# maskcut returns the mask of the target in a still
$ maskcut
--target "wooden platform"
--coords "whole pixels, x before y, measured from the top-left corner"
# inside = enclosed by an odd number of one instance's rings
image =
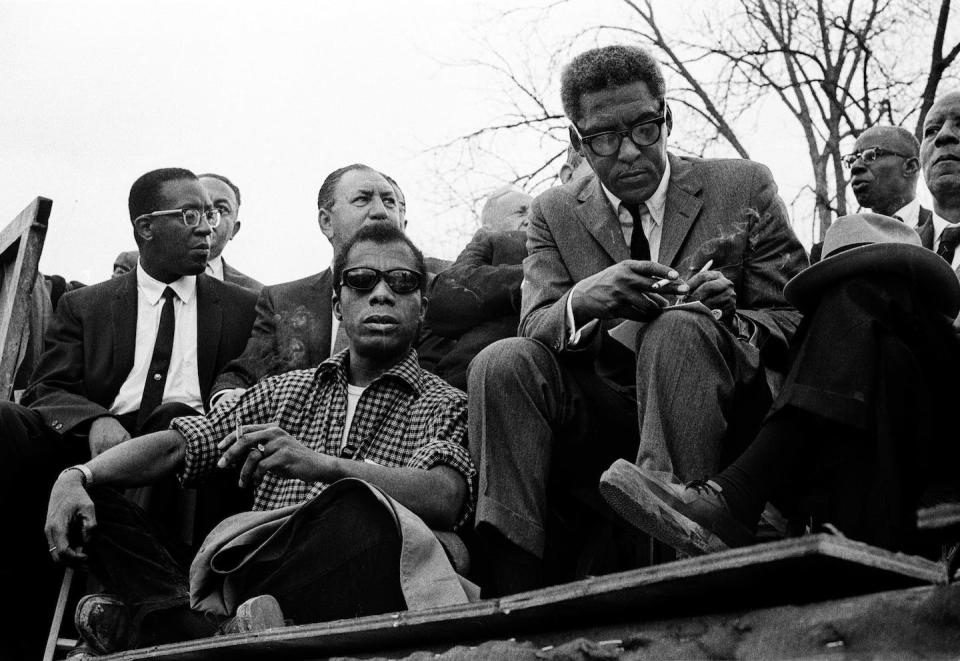
[[[367,655],[398,656],[412,650],[444,650],[456,644],[475,644],[486,640],[550,632],[579,630],[590,626],[640,622],[814,602],[946,582],[942,565],[920,558],[895,554],[839,537],[818,535],[745,548],[581,581],[464,606],[389,614],[317,624],[288,627],[251,635],[240,634],[136,650],[103,658],[115,660],[158,659],[166,660],[279,658],[288,659],[317,659],[335,655]]]

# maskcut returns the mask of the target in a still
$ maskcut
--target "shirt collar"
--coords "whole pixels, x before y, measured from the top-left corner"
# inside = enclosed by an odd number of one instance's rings
[[[423,371],[419,364],[418,356],[414,349],[409,349],[407,355],[402,360],[373,381],[370,385],[385,379],[398,380],[404,383],[415,392],[419,394],[423,389]],[[344,350],[323,361],[316,369],[316,379],[336,378],[341,381],[345,387],[348,382],[347,375],[349,351]]]
[[[932,217],[934,229],[934,238],[935,242],[939,240],[943,230],[949,227],[960,225],[960,223],[951,223],[940,216],[934,211]],[[936,249],[936,244],[933,248]]]
[[[914,228],[918,226],[920,204],[919,199],[915,197],[914,199],[909,202],[892,215],[899,217],[907,226]]]
[[[652,220],[656,225],[661,225],[664,217],[667,193],[671,171],[669,159],[665,160],[665,168],[661,179],[657,188],[651,196],[645,201]],[[601,187],[611,204],[614,210],[619,213],[619,208],[622,201],[601,183]]]
[[[150,276],[142,267],[138,259],[137,270],[137,287],[151,305],[156,305],[160,300],[166,287],[172,288],[180,300],[185,303],[189,303],[196,291],[196,275],[184,276],[170,283],[163,283]]]
[[[222,254],[217,256],[217,257],[207,262],[207,270],[208,274],[217,279],[222,281],[224,277],[224,270]]]

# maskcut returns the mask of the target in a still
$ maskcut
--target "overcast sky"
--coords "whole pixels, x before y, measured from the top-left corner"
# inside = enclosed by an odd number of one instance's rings
[[[406,193],[411,236],[430,254],[453,259],[476,225],[468,213],[456,218],[439,205],[433,161],[423,151],[462,133],[487,125],[503,113],[502,81],[482,68],[462,66],[464,62],[489,57],[488,40],[504,49],[530,47],[522,16],[496,17],[517,2],[461,0],[351,0],[299,2],[195,1],[188,2],[0,0],[0,223],[8,222],[37,194],[52,198],[54,204],[40,270],[89,283],[107,278],[115,254],[134,246],[125,203],[130,185],[142,173],[159,167],[176,166],[225,174],[242,188],[241,232],[224,253],[229,262],[265,283],[281,282],[316,272],[329,264],[331,250],[316,225],[316,193],[325,174],[342,165],[361,161],[395,176]],[[809,177],[800,149],[799,132],[789,128],[756,142],[751,154],[771,166],[786,198],[793,196]],[[591,3],[578,3],[553,23],[553,39],[575,34],[591,17]],[[657,0],[662,18],[680,26],[684,16],[669,16],[673,2]],[[522,5],[546,4],[546,0],[530,0]],[[670,140],[683,139],[678,128]]]

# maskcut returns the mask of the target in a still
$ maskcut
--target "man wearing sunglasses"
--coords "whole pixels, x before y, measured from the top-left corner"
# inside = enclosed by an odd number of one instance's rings
[[[450,531],[464,525],[472,513],[474,469],[466,445],[466,395],[419,367],[412,346],[426,310],[423,255],[398,228],[383,223],[363,226],[336,257],[334,311],[348,335],[348,350],[331,357],[314,369],[293,371],[262,380],[233,406],[217,406],[204,417],[176,418],[167,431],[136,439],[62,474],[52,489],[46,532],[55,559],[87,558],[96,576],[121,595],[127,609],[116,616],[126,624],[106,630],[100,641],[101,652],[212,635],[234,608],[208,597],[195,578],[208,566],[195,559],[191,571],[191,597],[207,614],[189,608],[186,568],[162,550],[166,543],[110,487],[140,485],[176,472],[186,484],[232,465],[241,467],[240,484],[254,489],[254,511],[267,512],[304,503],[295,516],[298,523],[277,531],[273,546],[256,544],[242,571],[231,573],[229,592],[233,602],[259,603],[259,624],[281,625],[285,617],[299,624],[422,607],[466,602],[467,596],[429,528]],[[222,532],[250,516],[240,516],[220,525],[203,547],[230,535]],[[83,530],[71,532],[70,523],[79,516]]]
[[[543,193],[532,206],[523,279],[520,337],[490,345],[474,359],[469,377],[470,443],[479,474],[477,530],[492,550],[496,593],[514,592],[565,576],[544,576],[542,559],[546,548],[547,486],[596,488],[601,472],[619,456],[690,480],[719,465],[737,445],[747,442],[771,399],[763,368],[785,370],[788,343],[800,319],[781,293],[786,280],[808,264],[767,167],[744,160],[709,160],[674,156],[666,146],[674,122],[659,64],[642,49],[613,45],[579,54],[563,71],[562,96],[573,145],[584,155],[594,173]],[[607,333],[626,319],[642,323],[627,341],[637,347],[635,355]],[[662,311],[678,295],[704,304],[696,310]]]
[[[0,457],[9,474],[0,487],[0,502],[20,504],[9,511],[18,543],[5,546],[2,570],[30,576],[43,603],[35,609],[23,609],[41,627],[56,587],[43,582],[53,574],[44,540],[35,531],[44,515],[43,500],[59,470],[97,455],[139,433],[164,428],[173,416],[202,413],[208,405],[210,389],[217,372],[242,351],[254,319],[255,293],[202,276],[210,250],[210,236],[220,217],[197,177],[187,169],[169,168],[146,173],[131,186],[128,208],[140,257],[134,270],[117,278],[67,293],[61,299],[45,340],[46,348],[19,405],[0,403]],[[18,635],[28,636],[29,626],[14,629]]]

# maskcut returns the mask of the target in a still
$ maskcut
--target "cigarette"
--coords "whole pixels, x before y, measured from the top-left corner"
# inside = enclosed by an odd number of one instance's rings
[[[668,284],[674,280],[668,278],[664,278],[655,282],[651,287],[653,289],[657,289]]]
[[[697,274],[702,273],[711,267],[713,263],[713,259],[710,259],[701,267]],[[677,297],[675,304],[679,304],[683,302],[688,294],[682,294]]]
[[[238,412],[235,419],[236,421],[236,438],[234,442],[239,443],[241,439],[242,431],[241,418]]]

